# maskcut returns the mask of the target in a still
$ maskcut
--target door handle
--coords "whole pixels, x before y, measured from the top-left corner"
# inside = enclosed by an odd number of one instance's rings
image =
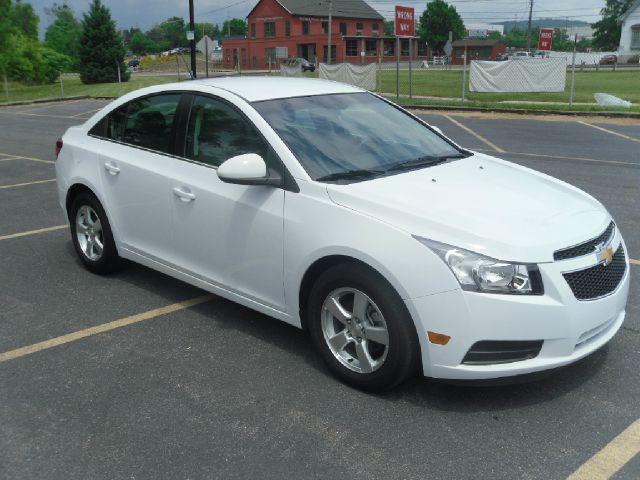
[[[105,171],[106,170],[112,175],[116,175],[120,172],[120,168],[116,166],[113,162],[108,162],[104,164]]]
[[[195,194],[191,192],[188,188],[184,187],[176,187],[174,188],[173,189],[174,195],[176,195],[181,201],[185,202],[189,202],[195,200],[196,196]]]

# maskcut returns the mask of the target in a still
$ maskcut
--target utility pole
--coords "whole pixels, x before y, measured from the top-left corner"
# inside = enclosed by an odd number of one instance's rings
[[[332,63],[331,46],[332,24],[332,0],[329,0],[328,24],[328,59],[327,63],[330,64]]]
[[[532,22],[532,18],[533,0],[530,0],[530,6],[528,22],[527,43],[527,51],[529,52],[531,48],[531,40]]]
[[[191,66],[192,78],[196,79],[196,54],[195,37],[194,14],[194,9],[193,0],[189,0],[190,31],[191,31],[194,37],[190,40],[191,62]]]

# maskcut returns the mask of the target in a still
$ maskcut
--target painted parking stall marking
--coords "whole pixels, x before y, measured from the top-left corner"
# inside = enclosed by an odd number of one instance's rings
[[[34,235],[56,231],[68,228],[68,225],[59,225],[55,226],[38,229],[22,232],[0,236],[0,241]]]
[[[107,323],[99,325],[54,338],[2,353],[0,353],[0,363],[6,362],[12,360],[84,338],[155,318],[192,307],[209,301],[216,296],[212,294],[205,295],[144,312]]]
[[[5,189],[14,188],[33,185],[47,183],[55,182],[57,180],[53,179],[47,179],[45,180],[41,180],[21,183],[8,185],[0,185],[0,189]]]
[[[618,132],[594,125],[590,123],[582,121],[578,121],[580,124],[591,127],[610,134],[626,139],[632,141],[640,143],[640,139],[629,136]]]
[[[566,479],[569,480],[605,480],[610,478],[617,472],[636,455],[640,453],[640,419],[633,423],[590,459]]]
[[[489,140],[476,132],[470,128],[448,115],[442,115],[446,118],[451,122],[469,133],[490,147],[494,150],[499,153],[505,153],[505,150],[499,147]]]

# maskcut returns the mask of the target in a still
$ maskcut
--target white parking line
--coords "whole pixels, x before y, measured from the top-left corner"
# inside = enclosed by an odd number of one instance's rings
[[[68,225],[60,225],[33,230],[0,236],[0,241],[27,236],[51,232],[68,228]]]
[[[81,113],[73,115],[72,118],[75,118],[83,116],[87,114],[96,112],[102,109],[104,107],[98,107],[100,108],[93,109],[86,112]]]
[[[503,153],[506,151],[496,145],[489,140],[458,121],[454,119],[448,115],[442,115],[446,118],[451,122],[469,133],[477,138],[497,152],[499,153]]]
[[[17,156],[16,156],[14,157],[0,158],[0,162],[16,160],[20,160],[22,158]]]
[[[56,115],[48,114],[44,114],[28,113],[12,111],[1,111],[0,109],[0,114],[18,115],[27,116],[43,117],[54,118],[67,119],[71,119],[78,120],[71,116]]]
[[[635,138],[615,131],[611,130],[589,123],[582,121],[577,121],[577,123],[597,129],[610,134],[624,138],[628,140],[629,140],[640,143],[640,139]]]
[[[609,479],[634,457],[640,452],[640,420],[637,420],[626,429],[566,479],[569,480],[604,480]]]
[[[81,330],[68,334],[6,352],[0,354],[0,363],[4,362],[81,339],[90,336],[120,328],[171,313],[189,308],[209,301],[216,296],[210,294],[205,295],[144,312],[107,323]]]
[[[608,160],[594,159],[582,157],[569,157],[565,156],[553,155],[530,153],[518,152],[503,151],[504,154],[516,155],[536,157],[556,159],[582,161],[596,163],[614,164],[637,167],[640,167],[640,163],[626,162],[622,161]]]
[[[57,180],[55,179],[46,179],[48,180],[43,180],[28,182],[16,184],[8,185],[0,185],[0,189],[7,189],[20,187],[46,183],[54,182]]]
[[[629,260],[630,264],[637,265],[639,265],[640,267],[640,260],[632,259]]]

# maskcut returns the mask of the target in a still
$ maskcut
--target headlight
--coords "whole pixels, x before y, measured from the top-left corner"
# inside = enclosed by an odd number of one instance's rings
[[[463,289],[472,291],[513,294],[543,294],[542,282],[538,266],[530,264],[517,264],[499,261],[467,250],[436,242],[417,236],[413,236],[439,256],[451,270]]]

